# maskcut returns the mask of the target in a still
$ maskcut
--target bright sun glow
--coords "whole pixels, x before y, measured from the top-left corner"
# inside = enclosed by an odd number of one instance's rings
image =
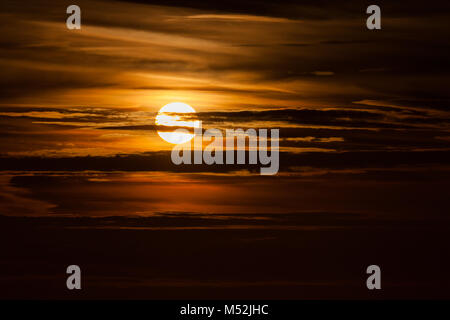
[[[198,128],[200,124],[198,120],[183,120],[182,113],[195,113],[195,110],[190,106],[184,103],[179,102],[175,102],[166,105],[160,109],[156,117],[155,122],[157,126],[177,127]],[[194,137],[194,133],[184,132],[178,132],[164,131],[158,130],[158,133],[161,138],[170,143],[177,144],[184,143],[190,141]]]

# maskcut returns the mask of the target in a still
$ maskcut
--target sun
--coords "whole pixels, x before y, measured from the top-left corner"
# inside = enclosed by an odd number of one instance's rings
[[[174,102],[166,105],[160,109],[156,117],[155,122],[157,126],[177,127],[177,128],[171,131],[169,127],[167,131],[161,129],[157,131],[159,136],[166,141],[173,144],[178,144],[190,141],[195,135],[192,131],[193,128],[198,128],[200,124],[199,120],[193,120],[189,119],[183,120],[183,115],[181,114],[187,113],[191,114],[196,112],[190,105],[180,102]],[[180,129],[179,127],[185,127],[185,129]],[[185,132],[179,132],[183,130]]]

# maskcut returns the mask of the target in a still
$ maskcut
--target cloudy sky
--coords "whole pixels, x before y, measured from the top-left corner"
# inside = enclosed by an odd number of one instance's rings
[[[448,223],[448,207],[450,167],[450,121],[448,4],[442,1],[433,5],[378,1],[382,14],[382,29],[371,31],[366,28],[366,9],[369,4],[362,1],[235,1],[215,3],[208,1],[28,1],[24,3],[2,0],[0,14],[0,171],[0,211],[4,216],[77,217],[137,216],[142,217],[187,213],[199,215],[207,222],[195,220],[187,225],[218,227],[207,216],[224,214],[222,221],[231,221],[227,228],[237,223],[226,214],[244,214],[245,221],[271,221],[256,228],[280,225],[272,215],[287,216],[283,228],[299,230],[309,225],[319,229],[325,225],[347,229],[364,218],[379,226],[387,221]],[[171,144],[161,139],[154,118],[164,105],[176,101],[191,104],[205,129],[280,128],[280,167],[277,175],[263,178],[254,167],[246,165],[214,166],[175,166],[170,161]],[[66,29],[66,7],[76,3],[81,9],[81,30]],[[292,214],[308,214],[308,220],[292,219]],[[253,223],[239,223],[239,228],[253,229]],[[184,227],[185,219],[175,226]]]

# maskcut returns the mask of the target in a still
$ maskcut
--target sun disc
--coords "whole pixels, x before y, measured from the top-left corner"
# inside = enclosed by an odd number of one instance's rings
[[[188,132],[188,128],[199,128],[199,120],[194,120],[188,119],[184,120],[182,114],[188,113],[195,113],[195,110],[189,105],[184,103],[178,102],[174,102],[166,105],[160,109],[156,117],[155,122],[157,126],[167,126],[168,131],[158,130],[158,135],[164,140],[170,143],[174,144],[178,144],[187,142],[191,140],[196,134]],[[175,131],[175,129],[171,132],[169,127],[186,127],[183,132],[178,132],[182,130]]]

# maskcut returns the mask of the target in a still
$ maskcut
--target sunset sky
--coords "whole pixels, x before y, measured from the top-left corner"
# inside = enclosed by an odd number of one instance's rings
[[[0,214],[7,223],[16,226],[38,217],[43,225],[71,229],[70,218],[81,228],[91,228],[84,218],[99,218],[93,229],[104,227],[171,230],[248,230],[252,235],[260,229],[270,230],[270,234],[247,236],[276,250],[277,244],[291,243],[291,239],[276,240],[289,230],[297,237],[304,230],[320,230],[320,244],[310,243],[326,251],[323,238],[332,237],[325,231],[338,229],[349,233],[342,248],[364,239],[357,226],[374,226],[374,238],[384,238],[383,228],[389,226],[388,237],[395,245],[397,235],[409,253],[408,243],[421,242],[423,252],[439,253],[449,248],[427,237],[436,226],[436,238],[448,231],[450,160],[450,103],[449,5],[443,1],[432,6],[394,1],[377,1],[382,11],[382,30],[366,29],[366,8],[370,4],[363,1],[233,1],[227,2],[195,1],[61,1],[29,0],[25,2],[2,0],[0,14]],[[280,128],[280,169],[275,176],[261,176],[256,168],[245,165],[173,165],[170,160],[171,145],[158,136],[155,118],[162,106],[174,102],[183,102],[193,107],[204,129]],[[81,30],[66,29],[66,7],[72,4],[81,7]],[[3,265],[8,271],[0,280],[10,285],[17,257],[14,253]],[[393,252],[380,259],[402,269]],[[430,228],[416,233],[403,229],[412,224]],[[230,276],[218,282],[243,282]],[[130,227],[123,217],[137,219]],[[13,251],[26,250],[19,241]],[[328,285],[340,277],[336,275],[325,281]],[[306,254],[314,256],[313,249],[305,246]],[[105,217],[116,217],[113,222],[104,222]],[[198,234],[194,232],[187,241],[193,241]],[[437,268],[444,271],[443,259]],[[202,275],[191,275],[196,282]],[[216,246],[225,246],[219,238]],[[312,296],[323,297],[315,290]]]

